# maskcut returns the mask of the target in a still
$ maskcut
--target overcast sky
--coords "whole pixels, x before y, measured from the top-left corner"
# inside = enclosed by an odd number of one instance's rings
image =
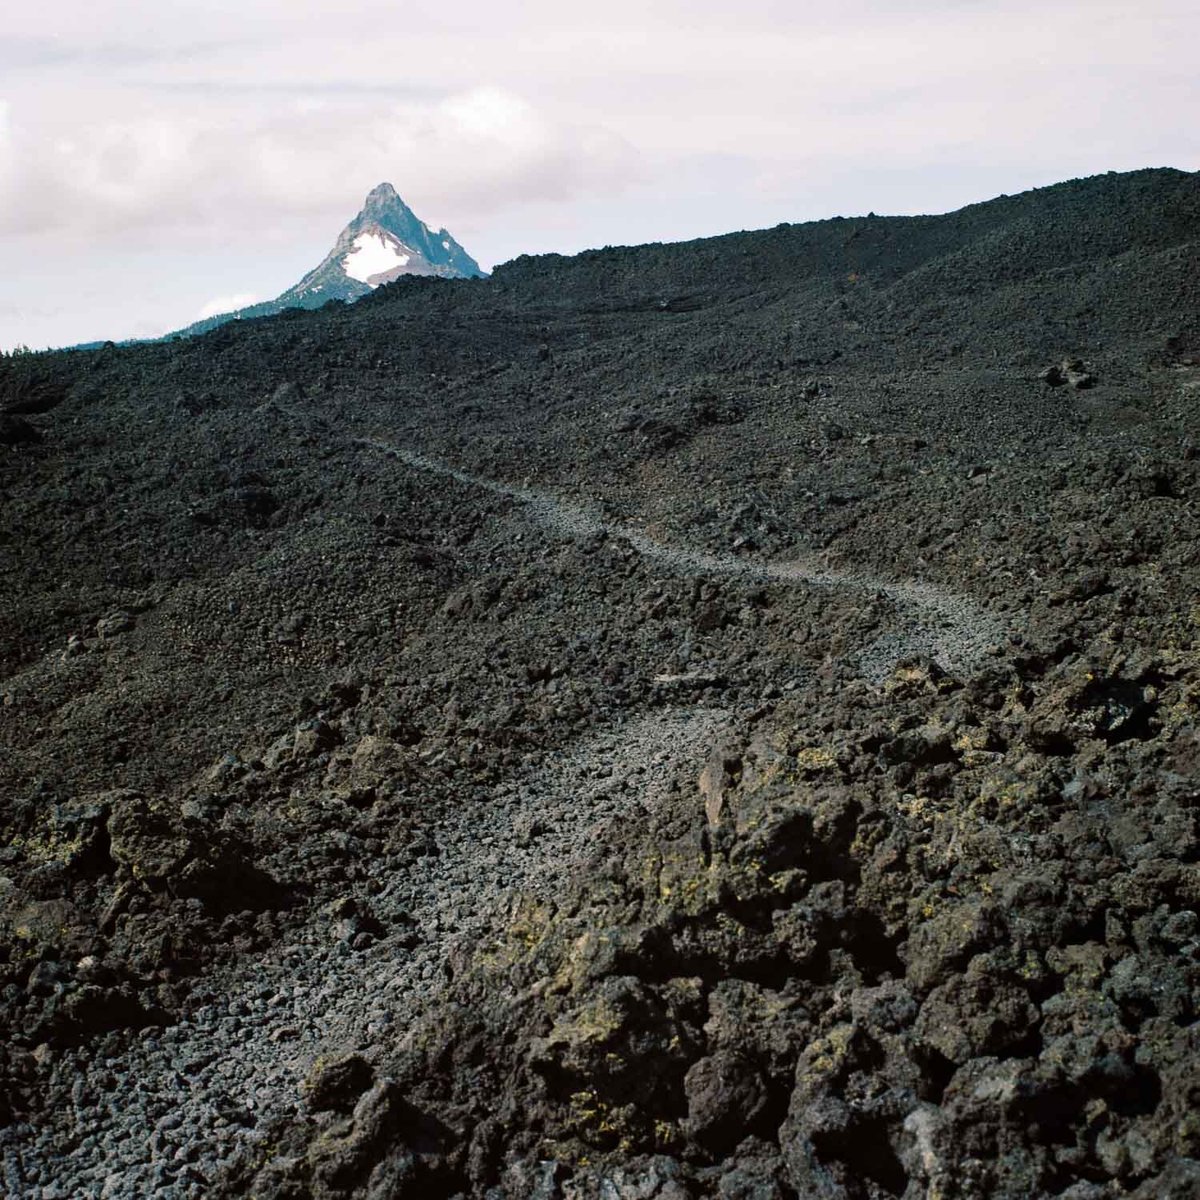
[[[322,258],[372,186],[386,179],[432,227],[445,225],[486,268],[523,253],[669,240],[841,214],[934,212],[1080,175],[1161,165],[1200,170],[1200,7],[1195,0],[821,0],[608,0],[603,4],[486,0],[58,0],[53,4],[5,3],[0,14],[0,349],[161,334],[208,312],[280,293]]]

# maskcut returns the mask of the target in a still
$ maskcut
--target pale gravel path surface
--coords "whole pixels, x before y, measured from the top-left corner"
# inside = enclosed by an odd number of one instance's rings
[[[782,583],[816,588],[847,589],[888,598],[899,610],[901,627],[860,650],[855,666],[870,682],[880,682],[900,660],[917,655],[930,657],[947,671],[968,670],[982,662],[991,647],[1004,641],[1007,627],[974,599],[923,581],[890,579],[864,571],[832,569],[813,556],[786,562],[759,562],[729,553],[710,553],[656,540],[637,527],[609,522],[589,506],[554,497],[550,493],[489,479],[378,439],[355,439],[356,444],[376,449],[412,468],[451,478],[468,486],[513,499],[525,507],[531,517],[548,528],[571,537],[584,538],[600,534],[625,539],[642,557],[682,574],[738,578],[749,581]]]
[[[176,1026],[146,1031],[129,1054],[106,1062],[61,1061],[54,1070],[71,1091],[71,1102],[45,1127],[19,1126],[0,1132],[0,1195],[18,1200],[171,1198],[199,1200],[209,1194],[219,1166],[261,1143],[271,1120],[295,1114],[301,1105],[300,1085],[315,1058],[398,1040],[415,1016],[435,1001],[445,982],[444,966],[455,945],[507,927],[517,896],[554,897],[586,858],[600,829],[614,819],[643,820],[674,788],[691,783],[730,718],[723,709],[662,709],[590,734],[514,776],[489,797],[443,814],[435,833],[437,853],[417,860],[369,902],[388,933],[369,950],[355,952],[338,936],[334,917],[318,913],[293,946],[209,980],[216,999]],[[415,927],[422,941],[404,950],[404,930]]]

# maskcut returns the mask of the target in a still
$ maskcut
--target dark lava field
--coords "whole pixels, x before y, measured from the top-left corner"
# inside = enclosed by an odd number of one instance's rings
[[[354,304],[231,324],[189,340],[0,358],[0,1193],[15,1200],[256,1197],[260,1200],[887,1200],[1200,1197],[1200,176],[1162,169],[1075,181],[933,217],[837,219],[679,244],[516,259],[484,281],[401,280]]]

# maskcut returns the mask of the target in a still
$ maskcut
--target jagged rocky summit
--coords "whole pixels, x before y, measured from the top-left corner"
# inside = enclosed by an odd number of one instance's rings
[[[187,334],[201,333],[231,320],[272,315],[290,307],[317,308],[332,300],[355,301],[381,285],[407,275],[432,276],[454,279],[483,277],[484,271],[446,229],[433,230],[415,215],[389,182],[383,182],[368,194],[362,209],[340,233],[331,251],[314,270],[273,300],[202,320],[180,332]]]
[[[314,297],[322,304],[330,299],[355,300],[382,284],[406,275],[433,275],[448,278],[480,277],[484,272],[445,228],[435,232],[417,217],[389,183],[382,183],[368,194],[363,209],[341,232],[333,249],[321,264],[275,301],[282,306],[303,305]]]

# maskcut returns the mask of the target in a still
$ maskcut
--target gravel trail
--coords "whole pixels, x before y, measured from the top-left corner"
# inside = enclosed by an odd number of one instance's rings
[[[693,778],[708,748],[729,719],[723,710],[675,708],[656,711],[592,734],[526,769],[486,799],[441,814],[433,852],[392,878],[368,904],[387,932],[371,948],[355,951],[339,932],[336,914],[318,913],[294,945],[209,981],[214,1000],[174,1026],[145,1031],[129,1054],[106,1062],[71,1054],[54,1065],[52,1086],[71,1095],[47,1126],[15,1126],[0,1133],[0,1194],[22,1200],[122,1200],[149,1196],[195,1200],[210,1194],[219,1166],[263,1143],[271,1120],[296,1113],[301,1105],[300,1084],[317,1056],[368,1048],[382,1038],[395,1041],[415,1015],[435,1001],[445,982],[445,964],[454,946],[507,926],[518,894],[552,898],[587,854],[599,829],[614,818],[634,819],[652,810],[681,779]]]
[[[543,491],[515,486],[472,474],[443,462],[377,439],[356,439],[356,444],[376,449],[412,468],[447,477],[469,486],[513,499],[525,507],[534,520],[554,531],[577,539],[602,534],[627,540],[642,557],[682,574],[731,577],[758,582],[773,582],[819,588],[849,589],[884,596],[898,608],[902,626],[862,649],[856,666],[872,683],[881,681],[897,662],[917,654],[929,656],[946,670],[969,670],[983,660],[991,647],[1005,639],[1006,626],[973,599],[920,580],[892,580],[863,571],[840,571],[821,564],[814,556],[786,562],[757,562],[728,553],[710,553],[658,541],[634,526],[609,522],[586,506],[556,498]]]

